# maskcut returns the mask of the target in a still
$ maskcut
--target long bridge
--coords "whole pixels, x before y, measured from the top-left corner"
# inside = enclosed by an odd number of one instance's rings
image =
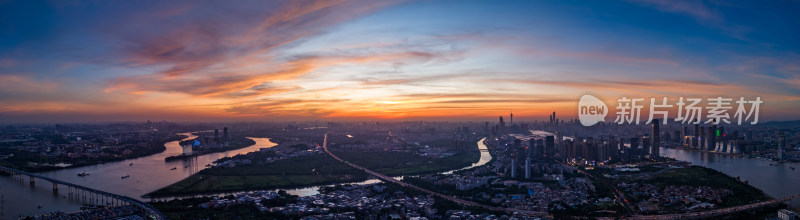
[[[59,186],[66,187],[68,198],[73,198],[92,205],[102,205],[119,206],[130,205],[135,206],[144,212],[149,219],[160,220],[164,220],[168,218],[165,215],[153,207],[148,204],[132,198],[103,191],[63,181],[44,176],[6,167],[0,166],[0,172],[10,175],[13,178],[23,182],[28,179],[31,185],[34,185],[37,179],[49,182],[52,184],[52,188],[54,192],[59,192]]]

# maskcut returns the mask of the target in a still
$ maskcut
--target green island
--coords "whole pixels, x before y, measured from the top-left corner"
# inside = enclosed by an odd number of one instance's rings
[[[773,199],[761,190],[738,179],[713,169],[695,165],[677,168],[664,168],[650,165],[639,167],[641,171],[629,172],[621,172],[606,168],[596,168],[587,172],[617,187],[625,196],[632,208],[641,214],[653,214],[680,213],[688,211],[687,206],[680,200],[671,202],[665,201],[663,196],[659,198],[652,193],[633,186],[649,186],[651,190],[656,190],[662,195],[667,187],[677,190],[686,189],[709,191],[715,191],[718,195],[713,194],[706,198],[706,202],[713,205],[713,207],[691,209],[694,211],[702,211],[744,205]],[[564,209],[553,214],[557,216],[575,216],[582,215],[607,216],[598,214],[599,211],[606,210],[623,211],[618,205],[606,206],[609,204],[602,204],[598,203]],[[769,206],[746,214],[746,219],[755,218],[764,213],[773,213],[782,206]],[[597,187],[599,192],[598,196],[613,197],[613,190],[606,187]],[[620,184],[631,186],[629,187],[620,187]],[[651,208],[642,209],[646,206]]]
[[[217,147],[194,151],[192,155],[178,155],[166,157],[164,161],[184,160],[190,158],[208,154],[240,149],[252,146],[257,143],[253,140],[244,136],[233,136],[228,144],[222,145]],[[189,145],[196,140],[200,139],[200,137],[193,139],[180,141],[179,144],[180,146]],[[195,133],[195,135],[202,135],[199,133]]]
[[[339,162],[324,153],[314,155],[293,157],[262,165],[257,164],[243,165],[229,168],[215,167],[203,170],[178,182],[145,195],[151,197],[156,197],[255,190],[283,188],[296,188],[312,186],[362,181],[366,180],[370,177],[363,172]],[[439,158],[424,157],[410,152],[333,152],[338,156],[349,161],[385,174],[394,176],[405,175],[415,175],[445,171],[468,166],[480,159],[480,152],[476,150],[463,151],[450,156]]]
[[[690,166],[685,168],[669,169],[663,171],[652,175],[652,179],[648,180],[655,185],[660,186],[676,185],[697,186],[701,186],[712,187],[731,190],[734,194],[722,200],[719,206],[726,207],[742,205],[768,200],[772,198],[767,195],[761,190],[753,186],[740,181],[733,177],[713,169],[700,166]]]

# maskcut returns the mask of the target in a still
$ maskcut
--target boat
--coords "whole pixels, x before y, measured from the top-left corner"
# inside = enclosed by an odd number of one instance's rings
[[[43,206],[42,205],[38,205],[38,209],[41,209]]]
[[[777,166],[777,164],[771,164],[771,163],[768,165],[773,166]]]
[[[83,177],[89,175],[89,173],[83,172],[76,175],[79,175],[77,176]]]
[[[190,166],[186,166],[183,168],[188,168]]]
[[[129,166],[132,166],[133,164],[134,163],[130,163]]]
[[[791,166],[789,167],[791,170],[795,170],[795,168]]]
[[[126,176],[122,176],[121,179],[129,178],[131,176],[129,175],[124,175]]]
[[[169,170],[176,170],[177,168],[178,167],[174,167]]]

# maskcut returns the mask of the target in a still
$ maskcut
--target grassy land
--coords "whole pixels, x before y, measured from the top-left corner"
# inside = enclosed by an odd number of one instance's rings
[[[287,159],[264,165],[243,166],[231,168],[213,168],[207,169],[169,186],[148,194],[150,196],[187,195],[205,193],[236,191],[293,187],[299,187],[365,180],[368,175],[348,166],[338,162],[326,155],[315,155]]]
[[[206,193],[239,191],[265,189],[304,187],[310,186],[361,181],[368,179],[368,174],[337,161],[326,155],[315,155],[287,159],[264,165],[252,165],[229,168],[213,168],[207,169],[169,186],[148,194],[153,197],[179,195],[188,195]],[[479,151],[470,151],[443,158],[434,159],[418,156],[412,153],[398,152],[336,152],[338,156],[353,163],[390,175],[412,175],[443,171],[467,166],[479,159]]]
[[[449,157],[439,158],[430,158],[422,157],[412,153],[404,152],[333,152],[338,156],[343,159],[359,165],[390,176],[407,175],[413,175],[445,171],[457,168],[468,166],[479,160],[481,154],[477,151],[467,151]]]

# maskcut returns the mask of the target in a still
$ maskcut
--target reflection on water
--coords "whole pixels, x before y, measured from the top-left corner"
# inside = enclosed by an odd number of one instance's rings
[[[30,185],[27,178],[22,180],[15,179],[8,176],[4,176],[0,178],[0,194],[2,198],[2,206],[0,210],[0,219],[16,219],[20,217],[40,213],[46,213],[63,210],[78,210],[81,206],[80,202],[74,199],[67,199],[63,194],[54,194],[50,183],[43,181],[39,181],[34,185]]]
[[[800,164],[792,163],[780,163],[760,159],[743,157],[724,154],[695,151],[691,151],[669,148],[661,148],[661,156],[674,158],[678,160],[690,162],[694,165],[702,166],[714,169],[734,177],[738,177],[773,197],[778,198],[796,194],[800,194],[800,171],[791,170],[790,166],[797,168]],[[800,200],[793,200],[791,204],[794,207],[800,207]]]
[[[488,151],[488,148],[485,146],[484,141],[487,138],[484,138],[477,142],[478,148],[480,151],[480,157],[479,161],[470,165],[470,166],[455,170],[453,170],[440,173],[442,174],[449,175],[456,171],[458,171],[472,168],[484,165],[493,159]]]
[[[178,141],[173,141],[165,144],[166,148],[164,152],[150,156],[116,162],[38,173],[41,175],[133,198],[139,198],[143,195],[176,182],[195,173],[219,158],[256,151],[260,149],[275,146],[268,138],[249,138],[255,141],[255,145],[241,149],[203,155],[190,159],[165,162],[165,157],[178,155],[183,153]],[[26,179],[23,184],[9,177],[0,177],[0,192],[4,197],[5,201],[3,209],[5,216],[30,215],[49,212],[54,210],[71,211],[78,210],[81,204],[79,202],[66,199],[61,195],[53,195],[51,185],[46,182],[37,182],[35,188],[29,187]],[[192,139],[197,137],[188,133],[182,133],[190,137],[183,140]],[[80,177],[76,174],[84,172],[89,173],[88,176]],[[120,178],[130,174],[129,178]],[[9,199],[13,199],[13,203],[9,203]],[[38,209],[38,205],[42,205],[42,209]]]

